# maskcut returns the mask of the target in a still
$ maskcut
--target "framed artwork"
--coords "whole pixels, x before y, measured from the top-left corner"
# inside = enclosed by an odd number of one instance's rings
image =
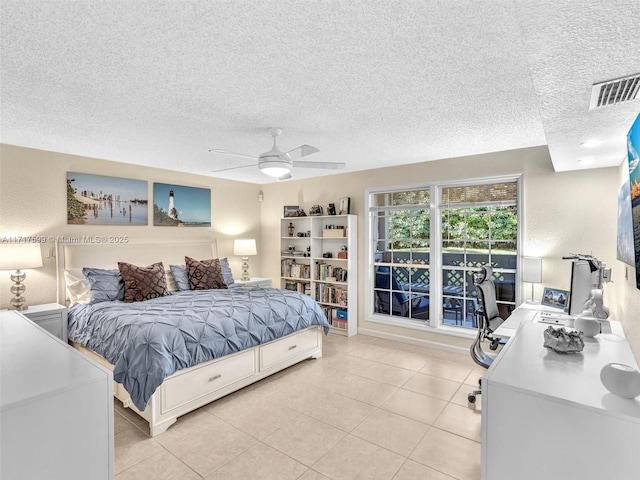
[[[67,172],[67,224],[85,225],[148,225],[148,185],[147,181],[97,175],[75,172]]]
[[[297,213],[299,209],[299,206],[295,205],[297,206],[284,206],[284,210],[283,215],[285,218],[288,217],[294,217],[298,216]]]
[[[617,241],[616,258],[621,261],[631,266],[635,266],[635,261],[634,238],[630,191],[630,183],[628,179],[620,189],[618,195],[617,230]]]
[[[561,290],[547,287],[545,287],[543,293],[541,304],[547,306],[564,310],[566,308],[569,292],[565,290]]]
[[[153,183],[154,211],[153,226],[211,227],[211,189],[160,183]]]
[[[339,199],[339,206],[338,210],[340,215],[350,214],[350,197],[343,197]]]

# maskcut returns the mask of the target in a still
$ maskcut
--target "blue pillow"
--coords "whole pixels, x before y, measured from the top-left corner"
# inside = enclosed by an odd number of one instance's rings
[[[110,270],[84,267],[82,271],[89,285],[91,296],[91,304],[108,301],[124,300],[124,282],[120,274],[119,270],[115,269]]]
[[[191,290],[191,286],[189,280],[186,268],[186,266],[174,265],[169,265],[170,270],[173,276],[179,291],[186,291]]]
[[[176,265],[170,265],[169,267],[179,291],[191,290],[191,284],[188,277],[186,266]],[[227,258],[226,257],[219,260],[221,266],[224,282],[228,286],[229,286],[235,283],[231,269]]]
[[[233,284],[235,282],[232,273],[232,271],[229,265],[228,259],[226,257],[219,260],[220,262],[221,267],[224,280],[228,287],[229,286]]]

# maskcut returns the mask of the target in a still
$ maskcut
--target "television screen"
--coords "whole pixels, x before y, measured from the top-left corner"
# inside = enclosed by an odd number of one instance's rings
[[[639,114],[630,129],[627,138],[630,185],[630,192],[632,213],[636,274],[636,285],[640,289],[640,168],[638,168],[640,147],[640,114]]]

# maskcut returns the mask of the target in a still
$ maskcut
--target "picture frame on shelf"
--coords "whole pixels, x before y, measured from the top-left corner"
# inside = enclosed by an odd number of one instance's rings
[[[336,211],[335,204],[333,203],[329,203],[328,206],[327,211],[327,215],[336,215]]]
[[[339,214],[341,215],[345,215],[350,214],[350,197],[343,197],[339,199]]]
[[[563,310],[567,307],[567,303],[569,292],[565,290],[555,289],[556,288],[545,287],[543,293],[541,304],[545,306],[551,307]]]
[[[297,205],[295,206],[284,206],[283,218],[284,217],[286,218],[291,217],[297,217],[298,215],[299,206]]]

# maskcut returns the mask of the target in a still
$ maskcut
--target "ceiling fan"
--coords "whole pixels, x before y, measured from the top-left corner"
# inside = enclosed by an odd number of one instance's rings
[[[221,149],[210,149],[209,152],[238,156],[258,160],[255,164],[232,167],[218,170],[214,170],[214,172],[257,166],[264,174],[283,180],[291,178],[291,170],[293,167],[326,169],[343,169],[346,163],[336,162],[317,162],[299,161],[296,159],[318,152],[318,149],[309,145],[302,145],[287,152],[283,152],[278,149],[276,145],[276,138],[283,133],[283,128],[274,127],[267,129],[273,138],[273,146],[270,151],[260,154],[258,157],[226,151]]]

